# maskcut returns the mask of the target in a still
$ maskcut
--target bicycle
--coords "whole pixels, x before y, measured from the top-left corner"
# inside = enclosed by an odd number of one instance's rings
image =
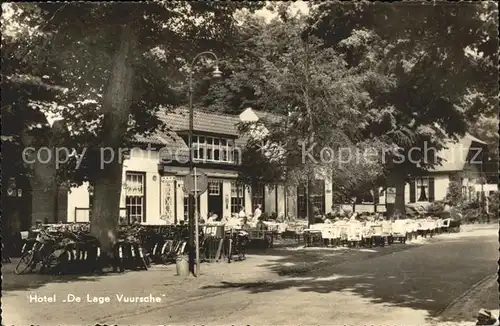
[[[142,246],[137,236],[141,229],[137,230],[129,230],[129,234],[121,234],[114,248],[115,260],[116,263],[114,269],[118,269],[122,273],[126,268],[137,269],[142,269],[147,270],[150,264],[148,255],[144,253]]]
[[[40,230],[35,241],[30,249],[25,249],[21,256],[21,257],[14,270],[14,274],[18,275],[35,270],[38,265],[41,264],[41,271],[44,271],[47,266],[48,259],[54,251],[53,249],[54,245],[58,242],[58,237],[50,234],[44,230]]]

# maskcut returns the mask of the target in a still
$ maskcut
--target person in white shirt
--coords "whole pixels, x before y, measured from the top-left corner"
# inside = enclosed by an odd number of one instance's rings
[[[246,213],[244,207],[242,206],[241,205],[240,210],[238,216],[240,218],[244,218],[246,217]]]
[[[212,223],[216,222],[218,217],[217,214],[210,212],[209,214],[208,223]]]
[[[258,204],[254,212],[254,214],[253,218],[256,222],[259,221],[260,218],[262,214],[261,206],[262,205]]]

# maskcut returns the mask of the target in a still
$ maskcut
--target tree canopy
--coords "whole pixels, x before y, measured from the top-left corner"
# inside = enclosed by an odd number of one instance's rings
[[[99,237],[105,251],[114,240],[119,211],[119,201],[122,173],[122,162],[117,159],[101,168],[100,148],[112,148],[116,153],[132,144],[137,134],[148,135],[164,127],[155,114],[160,106],[177,105],[186,101],[185,84],[187,63],[200,50],[217,50],[227,48],[236,23],[233,14],[242,9],[254,10],[263,6],[262,2],[243,3],[195,2],[151,2],[147,3],[22,3],[10,4],[10,34],[8,51],[2,58],[4,65],[15,67],[8,71],[2,71],[2,81],[23,73],[35,79],[43,79],[45,84],[64,90],[41,100],[39,94],[29,94],[27,99],[36,109],[34,113],[41,113],[63,120],[70,135],[66,140],[66,147],[77,149],[78,153],[86,149],[84,159],[79,169],[75,169],[76,156],[64,166],[71,181],[78,183],[88,179],[94,186],[94,201],[92,207],[92,232]],[[21,119],[23,113],[19,110],[14,110],[14,119]]]
[[[360,141],[374,139],[384,145],[386,166],[382,170],[392,172],[386,185],[398,185],[397,206],[404,211],[404,180],[409,176],[415,176],[440,163],[441,157],[424,157],[424,145],[439,150],[450,140],[469,132],[475,121],[485,121],[481,116],[491,116],[498,104],[497,34],[498,18],[497,4],[491,2],[469,3],[354,3],[324,2],[310,4],[310,14],[305,18],[291,15],[286,4],[280,4],[276,9],[278,17],[269,23],[255,17],[247,17],[240,27],[234,46],[239,55],[225,62],[229,77],[216,85],[205,85],[201,101],[204,105],[217,107],[234,112],[249,107],[281,114],[287,117],[290,127],[286,137],[280,129],[276,138],[296,146],[299,141],[307,139],[313,129],[315,139],[323,146],[356,146]],[[347,180],[356,180],[355,173],[337,170],[339,186]],[[310,54],[310,74],[305,73],[306,52]],[[297,149],[287,148],[288,157],[299,157]],[[305,97],[306,84],[310,90]]]

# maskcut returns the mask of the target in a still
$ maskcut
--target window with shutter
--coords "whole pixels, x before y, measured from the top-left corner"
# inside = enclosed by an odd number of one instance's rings
[[[433,177],[429,177],[428,180],[428,186],[429,194],[428,199],[429,197],[429,202],[434,202],[435,200],[435,181]]]
[[[415,189],[416,191],[416,185],[414,180],[413,178],[410,182],[410,203],[415,203],[416,201],[416,194]]]
[[[375,204],[379,204],[380,194],[379,189],[374,189],[373,192],[373,200]]]
[[[428,197],[429,189],[428,191],[429,185],[429,179],[426,177],[422,177],[417,179],[416,191],[417,195],[417,201],[420,202],[427,202],[429,201]]]

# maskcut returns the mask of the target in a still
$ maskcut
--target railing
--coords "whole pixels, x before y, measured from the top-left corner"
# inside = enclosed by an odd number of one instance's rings
[[[74,220],[75,223],[83,223],[90,222],[91,217],[91,213],[90,208],[75,207]],[[119,221],[123,218],[125,218],[128,222],[130,225],[130,221],[127,213],[127,209],[122,207],[120,210]]]

